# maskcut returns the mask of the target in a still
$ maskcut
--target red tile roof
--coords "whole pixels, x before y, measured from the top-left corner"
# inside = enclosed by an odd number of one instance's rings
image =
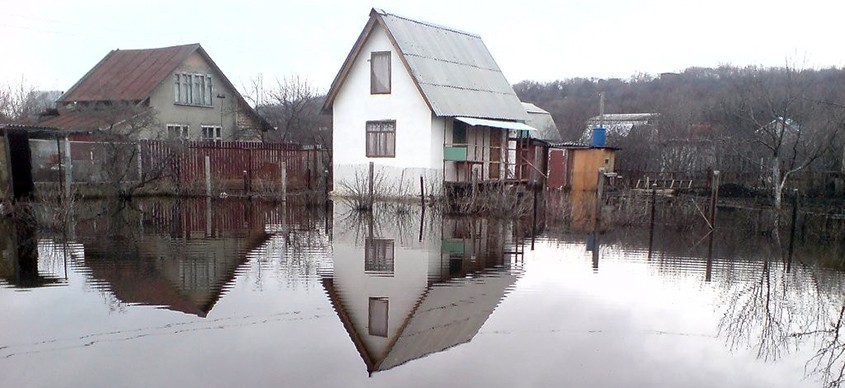
[[[92,69],[58,100],[59,102],[82,101],[113,101],[117,100],[132,101],[139,101],[148,97],[157,86],[177,68],[187,57],[200,48],[198,43],[178,46],[150,49],[122,50],[114,50],[109,53]]]

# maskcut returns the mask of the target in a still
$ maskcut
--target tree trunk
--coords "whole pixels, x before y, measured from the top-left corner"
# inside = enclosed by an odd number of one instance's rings
[[[780,211],[782,207],[782,195],[783,183],[781,180],[780,162],[779,157],[775,156],[772,160],[772,177],[773,211],[773,232],[776,237],[778,237],[780,222]]]

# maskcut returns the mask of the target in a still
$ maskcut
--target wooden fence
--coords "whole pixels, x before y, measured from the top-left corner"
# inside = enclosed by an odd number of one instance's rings
[[[206,194],[209,187],[212,195],[237,195],[257,193],[283,193],[310,190],[326,190],[330,161],[326,150],[310,146],[287,144],[233,141],[229,142],[211,141],[171,141],[143,140],[136,143],[107,143],[83,141],[71,141],[67,144],[52,143],[30,144],[38,151],[33,157],[42,159],[33,163],[34,174],[39,182],[60,182],[60,176],[77,185],[107,183],[111,178],[107,172],[113,163],[121,164],[120,169],[127,172],[121,179],[132,181],[155,181],[158,187],[167,187],[166,191],[184,194]],[[121,154],[129,157],[114,157]]]

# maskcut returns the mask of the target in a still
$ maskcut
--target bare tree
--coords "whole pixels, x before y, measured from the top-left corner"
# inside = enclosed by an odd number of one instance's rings
[[[150,183],[169,176],[174,159],[178,157],[178,143],[170,144],[170,150],[154,158],[146,158],[146,165],[142,165],[140,138],[162,138],[156,109],[142,104],[120,101],[79,104],[72,109],[87,116],[94,122],[97,129],[93,134],[97,150],[99,164],[97,168],[101,180],[109,186],[111,194],[121,198],[130,198],[139,189]]]
[[[276,84],[270,88],[265,88],[260,76],[253,79],[250,89],[250,97],[258,112],[270,122],[277,130],[264,133],[264,141],[289,142],[322,146],[331,150],[331,117],[320,113],[324,97],[307,80],[295,75],[276,80]]]
[[[788,66],[777,71],[748,68],[736,75],[732,81],[732,89],[723,102],[723,108],[727,115],[724,123],[734,135],[735,152],[742,155],[768,158],[768,172],[764,180],[770,187],[775,211],[782,209],[783,193],[791,175],[808,168],[817,160],[834,151],[832,146],[844,130],[842,110],[821,102],[831,97],[818,94],[808,73]],[[775,224],[777,228],[779,216],[775,216]]]
[[[19,83],[15,85],[8,84],[0,86],[0,122],[9,122],[18,120],[26,117],[29,115],[39,113],[34,100],[35,94],[35,87],[27,82],[23,77]]]

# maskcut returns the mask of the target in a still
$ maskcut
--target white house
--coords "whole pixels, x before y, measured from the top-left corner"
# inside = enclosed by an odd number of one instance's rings
[[[523,123],[528,119],[526,111],[479,36],[449,28],[406,18],[373,8],[369,19],[331,86],[323,109],[333,115],[333,162],[335,191],[341,194],[348,185],[367,176],[368,163],[373,161],[381,181],[398,194],[414,193],[421,176],[425,177],[430,190],[439,190],[442,182],[460,182],[516,179],[518,150],[531,127]]]

